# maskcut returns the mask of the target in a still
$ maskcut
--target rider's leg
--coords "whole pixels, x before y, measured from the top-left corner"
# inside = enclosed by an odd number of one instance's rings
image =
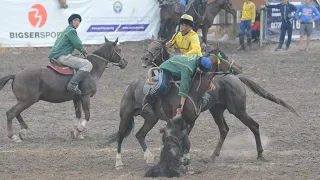
[[[167,91],[168,87],[168,82],[169,74],[171,74],[167,71],[162,69],[160,69],[159,76],[158,74],[159,79],[156,86],[150,89],[150,90],[146,96],[145,97],[143,103],[143,107],[142,109],[143,113],[147,113],[153,115],[154,115],[154,111],[152,107],[153,102],[156,100],[156,97],[163,94]]]
[[[78,70],[73,76],[69,82],[67,88],[68,91],[81,95],[82,91],[78,88],[78,84],[89,74],[92,69],[92,63],[87,60],[69,55],[67,56],[62,56],[58,58],[58,61],[64,65]]]
[[[185,14],[185,10],[187,3],[186,1],[188,0],[179,0],[180,4],[180,12],[183,14]]]

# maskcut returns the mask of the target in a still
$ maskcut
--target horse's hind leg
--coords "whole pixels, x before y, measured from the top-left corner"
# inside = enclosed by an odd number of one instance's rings
[[[27,125],[21,115],[22,114],[18,114],[16,117],[19,123],[20,123],[21,129],[19,133],[19,136],[21,140],[24,140],[27,134],[28,125]]]
[[[143,117],[145,120],[143,125],[140,129],[136,134],[136,138],[137,138],[144,152],[144,158],[147,164],[149,165],[153,165],[154,163],[154,157],[150,150],[149,150],[145,141],[145,138],[147,134],[154,126],[158,121],[159,120],[157,117],[148,115],[143,115]]]
[[[221,149],[222,147],[229,130],[229,128],[224,118],[223,113],[225,109],[225,108],[214,106],[216,107],[214,107],[210,109],[209,110],[214,119],[214,120],[217,125],[219,129],[220,135],[219,141],[213,153],[210,158],[213,160],[218,156],[220,155]]]
[[[262,155],[263,150],[261,142],[260,134],[259,129],[259,124],[252,119],[247,113],[245,110],[244,112],[236,114],[233,114],[252,131],[255,137],[257,149],[258,155],[257,159],[260,160],[265,160]]]
[[[11,109],[6,112],[7,118],[7,129],[8,133],[7,135],[12,141],[17,142],[21,142],[21,139],[17,136],[13,134],[12,121],[15,118],[13,117],[17,117],[18,121],[20,122],[21,126],[27,127],[25,122],[23,120],[20,114],[21,114],[22,111],[30,107],[33,103],[24,102],[20,101],[18,101],[18,103],[11,108]],[[24,123],[21,123],[22,122]]]

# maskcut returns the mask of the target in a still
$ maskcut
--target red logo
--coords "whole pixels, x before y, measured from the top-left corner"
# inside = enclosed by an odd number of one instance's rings
[[[31,10],[30,10],[28,15],[29,21],[33,26],[37,28],[41,28],[46,22],[47,18],[47,13],[45,8],[40,4],[36,4],[32,6]]]

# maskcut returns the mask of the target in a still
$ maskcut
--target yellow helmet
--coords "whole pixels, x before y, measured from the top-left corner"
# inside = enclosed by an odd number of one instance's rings
[[[192,16],[187,14],[183,14],[180,19],[180,24],[185,24],[190,26],[193,27],[193,17]]]

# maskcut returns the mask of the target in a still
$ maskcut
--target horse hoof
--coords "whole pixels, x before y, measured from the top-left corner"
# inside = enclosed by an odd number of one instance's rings
[[[81,134],[79,134],[78,139],[80,140],[84,140],[84,136]]]
[[[22,141],[18,136],[14,135],[10,138],[13,142],[17,143],[21,143]]]
[[[123,169],[123,165],[118,165],[120,166],[116,166],[115,169],[118,170],[122,170]]]
[[[24,140],[25,139],[27,134],[27,130],[25,129],[21,129],[23,130],[20,130],[19,134],[19,138],[22,140]]]
[[[263,162],[268,162],[268,160],[263,157],[258,157],[257,160]]]
[[[202,159],[199,161],[205,164],[207,164],[214,161],[214,159],[210,158],[206,158]]]

